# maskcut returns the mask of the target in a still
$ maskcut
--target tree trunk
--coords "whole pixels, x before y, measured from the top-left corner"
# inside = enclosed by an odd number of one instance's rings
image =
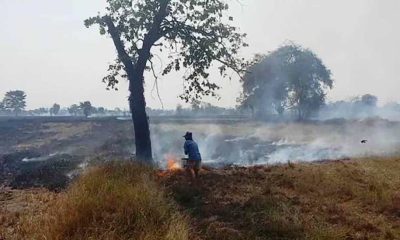
[[[300,122],[304,120],[303,118],[303,114],[304,115],[301,107],[299,103],[298,110],[298,121]]]
[[[150,52],[151,48],[156,41],[162,37],[160,34],[161,28],[160,28],[162,20],[167,16],[167,8],[170,1],[168,0],[164,0],[160,2],[160,6],[149,31],[144,37],[143,41],[143,45],[139,52],[136,64],[134,65],[128,53],[127,53],[119,32],[116,28],[110,16],[104,16],[103,19],[113,40],[115,46],[117,50],[119,58],[122,62],[125,68],[129,82],[129,89],[130,93],[129,102],[132,115],[132,119],[134,126],[135,135],[136,157],[139,161],[149,164],[153,164],[149,124],[148,118],[146,112],[146,104],[144,94],[144,72],[147,62],[150,58]]]
[[[124,65],[129,82],[129,89],[130,93],[129,102],[134,129],[136,152],[136,159],[141,162],[148,164],[153,164],[152,154],[150,134],[148,118],[145,110],[146,106],[144,95],[143,77],[144,71],[149,55],[149,49],[141,53],[136,66],[134,66],[129,56],[125,50],[123,42],[121,41],[120,34],[109,16],[103,17],[118,53],[119,58]]]
[[[144,76],[137,72],[130,81],[130,94],[129,101],[133,124],[134,126],[135,141],[136,151],[136,156],[137,160],[147,164],[153,164],[152,151],[149,126],[149,121],[146,112],[146,104],[144,96],[143,77]]]

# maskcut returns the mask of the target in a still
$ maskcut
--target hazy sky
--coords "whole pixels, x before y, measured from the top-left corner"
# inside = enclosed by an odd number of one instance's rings
[[[243,51],[244,57],[250,57],[256,53],[266,53],[291,40],[313,50],[332,71],[335,82],[334,88],[328,95],[329,100],[346,99],[353,96],[368,93],[374,94],[379,97],[381,104],[391,101],[400,101],[400,79],[397,74],[400,69],[400,0],[241,0],[242,6],[233,1],[231,12],[242,32],[248,33],[247,41],[251,46]],[[55,102],[68,106],[79,101],[90,100],[96,106],[127,108],[127,83],[121,84],[118,92],[106,91],[101,79],[105,75],[108,64],[115,58],[115,51],[110,38],[99,35],[96,27],[87,30],[82,23],[84,19],[104,9],[105,0],[0,0],[0,12],[2,25],[0,29],[0,98],[8,90],[20,89],[26,91],[28,98],[28,108],[36,108],[42,106],[50,106]],[[160,80],[160,93],[166,108],[175,108],[177,103],[183,103],[176,97],[183,91],[181,74],[172,74]],[[220,92],[221,100],[210,99],[213,104],[223,106],[234,106],[240,90],[238,79],[228,80],[221,80],[218,75],[210,76],[224,88]],[[146,79],[147,102],[150,107],[157,108],[161,106],[154,91],[152,92],[153,79],[149,75]]]

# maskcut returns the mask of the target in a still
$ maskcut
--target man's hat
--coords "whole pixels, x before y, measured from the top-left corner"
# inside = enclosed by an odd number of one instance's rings
[[[187,138],[192,138],[192,132],[186,132],[184,136],[182,137]]]

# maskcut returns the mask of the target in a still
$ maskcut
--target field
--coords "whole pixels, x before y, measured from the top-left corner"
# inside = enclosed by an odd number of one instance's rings
[[[340,239],[400,239],[400,178],[398,174],[400,170],[399,145],[400,123],[378,119],[369,119],[360,121],[340,120],[300,123],[276,123],[246,122],[240,119],[152,119],[151,129],[154,154],[159,168],[164,169],[168,158],[178,159],[182,156],[183,133],[189,130],[193,132],[204,158],[205,166],[198,181],[193,183],[188,180],[182,170],[143,169],[130,163],[134,153],[131,122],[111,118],[97,119],[37,118],[33,119],[0,119],[0,180],[0,239],[80,239],[84,238],[101,239]],[[151,223],[142,233],[136,229],[144,229],[143,221]],[[157,201],[157,206],[149,204],[137,205],[133,202],[147,203]],[[158,216],[165,216],[164,224],[157,221]],[[364,144],[360,143],[364,139],[368,141]],[[133,221],[124,222],[127,218]]]

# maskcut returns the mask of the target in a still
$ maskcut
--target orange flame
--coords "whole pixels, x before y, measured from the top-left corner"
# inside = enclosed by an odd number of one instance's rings
[[[166,156],[165,154],[165,158],[167,161],[167,169],[170,170],[174,170],[181,169],[181,167],[178,161],[178,159],[175,155],[171,154],[167,154]]]

